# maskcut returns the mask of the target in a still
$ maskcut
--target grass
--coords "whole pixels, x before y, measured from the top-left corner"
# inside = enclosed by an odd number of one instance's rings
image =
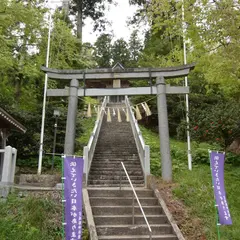
[[[0,203],[0,240],[47,240],[56,240],[61,239],[61,204],[56,204],[51,200],[47,198],[43,199],[31,197],[24,198],[20,198],[16,195],[10,194],[6,203]]]
[[[186,143],[172,139],[170,141],[173,166],[173,174],[174,182],[177,183],[173,190],[174,197],[182,201],[192,217],[197,217],[201,219],[204,233],[208,240],[213,240],[217,239],[216,228],[214,201],[210,168],[208,164],[201,164],[195,163],[193,166],[193,171],[189,171],[188,168],[186,147]],[[240,193],[239,182],[240,176],[240,167],[229,164],[225,164],[225,185],[229,207],[233,222],[233,226],[220,226],[221,240],[240,240]],[[159,144],[159,139],[158,135],[143,127],[140,127],[145,140],[146,144],[150,145],[151,157],[151,173],[156,176],[161,176],[161,170]],[[211,145],[204,143],[199,144],[194,143],[192,151],[196,159],[200,159],[195,156],[198,152],[199,148],[203,150],[208,154],[208,149],[211,149]]]
[[[60,200],[55,199],[61,197],[55,194],[53,199],[48,193],[44,194],[41,194],[41,196],[29,196],[21,198],[16,194],[10,194],[6,202],[0,202],[0,239],[3,240],[62,240],[62,205]],[[88,232],[85,221],[83,223],[82,240],[89,240]]]

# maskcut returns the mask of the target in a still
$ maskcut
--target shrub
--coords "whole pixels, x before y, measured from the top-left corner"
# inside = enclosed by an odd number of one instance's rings
[[[235,166],[240,166],[240,155],[235,154],[231,152],[227,152],[226,155],[226,160],[225,158],[226,163],[233,164]]]
[[[199,148],[195,150],[192,156],[192,159],[193,163],[200,164],[210,164],[209,155],[209,153],[207,149]]]

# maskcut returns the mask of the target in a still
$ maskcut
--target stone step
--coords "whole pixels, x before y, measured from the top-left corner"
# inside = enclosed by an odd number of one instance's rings
[[[109,226],[101,225],[97,225],[96,228],[97,232],[99,236],[104,235],[104,236],[109,235],[147,235],[149,234],[149,230],[145,223],[144,225],[107,225]],[[172,232],[172,230],[171,225],[167,224],[159,224],[155,225],[151,225],[152,234],[171,234]]]
[[[111,172],[105,171],[99,171],[101,172],[95,171],[91,171],[88,179],[95,180],[115,180],[119,182],[120,180],[120,175],[119,170],[116,170]],[[143,180],[144,178],[141,171],[137,174],[129,174],[131,181],[136,180]],[[122,178],[123,184],[126,179],[127,181],[126,175],[124,174],[122,174]],[[101,177],[102,175],[102,179]],[[108,177],[109,175],[109,179]]]
[[[100,159],[100,158],[98,159],[94,158],[92,162],[92,166],[94,164],[109,164],[109,163],[121,165],[121,161],[122,162],[125,164],[139,164],[139,165],[141,164],[139,160],[140,159],[134,158],[136,159],[131,158],[127,159],[129,158],[104,158]]]
[[[118,184],[119,186],[120,182],[119,180],[94,180],[90,179],[88,180],[89,184],[94,185],[109,185],[107,184],[111,185]],[[133,185],[138,184],[143,184],[144,182],[144,180],[132,180],[132,183]],[[122,180],[122,184],[124,185],[125,183],[125,185],[129,184],[129,181],[127,180]]]
[[[133,150],[128,152],[122,152],[121,154],[121,149],[116,149],[112,151],[107,151],[103,149],[99,150],[96,149],[95,152],[94,156],[98,157],[102,157],[102,155],[111,156],[117,156],[132,157],[137,157],[139,156],[137,150]]]
[[[132,156],[134,157],[130,156],[103,156],[101,157],[95,157],[93,158],[93,162],[91,163],[100,162],[109,162],[114,161],[116,164],[116,162],[121,163],[122,160],[125,163],[130,163],[134,162],[135,163],[139,163],[140,165],[140,161],[138,157],[139,156]]]
[[[120,176],[118,175],[104,175],[100,174],[100,175],[95,174],[93,175],[94,174],[90,175],[88,179],[91,180],[120,180]],[[143,176],[130,176],[130,179],[133,180],[142,180],[143,182],[144,178]],[[126,176],[122,176],[122,180],[127,180],[127,177]]]
[[[104,152],[100,152],[96,154],[93,156],[93,159],[101,160],[108,159],[129,160],[136,160],[140,161],[139,159],[139,155],[136,153],[133,154],[129,153],[124,155],[119,153],[115,153],[115,154],[113,153],[109,154]],[[120,150],[119,151],[120,153]]]
[[[129,161],[129,162],[133,161],[141,163],[140,162],[139,156],[134,154],[135,155],[112,155],[114,154],[110,155],[106,154],[105,156],[104,152],[102,155],[97,156],[97,155],[93,157],[93,161],[120,161],[118,162],[123,161]]]
[[[119,225],[123,224],[127,224],[131,225],[132,223],[132,215],[111,215],[113,216],[106,215],[108,216],[105,215],[101,216],[96,216],[94,217],[94,221],[96,225],[112,225],[119,224]],[[167,217],[164,215],[147,215],[146,217],[150,225],[151,224],[164,224],[168,223]],[[137,224],[145,224],[145,220],[143,216],[141,215],[135,215],[134,218],[134,223]]]
[[[114,162],[106,161],[104,162],[93,162],[91,166],[91,168],[97,168],[97,169],[101,168],[105,168],[107,166],[109,168],[114,168],[114,169],[118,168],[119,172],[122,167],[121,162],[116,162],[116,163]],[[127,170],[127,172],[132,168],[141,167],[140,163],[128,162],[127,163],[123,161],[122,161],[124,164]]]
[[[104,196],[111,197],[127,197],[132,196],[133,192],[131,188],[125,189],[120,190],[119,188],[114,189],[98,188],[88,188],[88,192],[90,197],[106,197]],[[152,190],[144,189],[135,189],[136,193],[138,197],[153,197],[153,192]]]
[[[94,197],[90,197],[90,200],[91,206],[106,206],[110,205],[123,206],[132,206],[132,197]],[[151,197],[143,198],[143,197],[139,199],[139,200],[142,206],[151,206],[158,205],[158,201],[157,199],[153,197]],[[135,206],[138,206],[136,199],[134,200]]]
[[[112,158],[106,158],[98,159],[94,158],[92,162],[92,166],[94,164],[116,164],[121,165],[121,161],[122,162],[125,164],[132,164],[137,165],[135,164],[141,165],[140,161],[138,160],[140,159],[128,159]]]
[[[149,235],[138,235],[132,236],[116,235],[112,235],[108,236],[99,236],[98,239],[101,240],[122,240],[120,239],[127,240],[149,240]],[[153,234],[152,239],[159,240],[176,240],[178,239],[175,235],[171,234],[165,234],[163,235],[154,235]]]
[[[124,151],[136,149],[136,146],[129,145],[127,144],[133,144],[135,145],[135,141],[131,141],[127,140],[122,143],[120,142],[117,146],[115,145],[111,145],[106,148],[105,149],[106,151],[115,150],[116,147],[121,148],[119,147],[123,147],[122,151],[123,149]],[[106,143],[110,143],[111,144],[112,142],[113,141],[105,142],[107,141],[105,138],[106,141],[98,141],[98,143],[96,147],[96,149],[100,149],[104,147],[104,146],[106,147],[106,144]]]
[[[113,151],[107,151],[103,149],[99,150],[96,149],[95,152],[94,156],[101,157],[103,156],[101,155],[112,156],[119,156],[119,157],[121,156],[128,157],[126,156],[131,157],[136,157],[134,156],[138,157],[139,156],[137,150],[135,150],[135,149],[128,152],[122,153],[120,152],[122,151],[120,147],[120,149],[115,148]]]
[[[107,165],[107,168],[111,168],[115,169],[118,168],[119,170],[119,172],[122,167],[121,162],[123,162],[125,166],[127,171],[133,168],[137,168],[141,169],[141,164],[137,162],[132,162],[118,161],[120,162],[116,161],[106,161],[104,162],[100,161],[98,162],[96,161],[92,163],[91,168],[106,168]]]
[[[93,213],[95,216],[100,215],[128,215],[132,213],[132,206],[92,206],[92,209]],[[160,206],[143,206],[144,213],[147,215],[162,214],[162,210]],[[141,213],[141,211],[139,207],[137,206],[135,206],[134,211],[136,215],[140,215]]]
[[[109,188],[119,188],[120,184],[116,183],[112,184],[106,184],[108,183],[102,184],[94,184],[88,183],[88,186],[93,188],[95,187],[104,188],[108,187]],[[137,187],[142,188],[140,187],[144,188],[145,186],[145,184],[144,183],[140,184],[135,184],[133,183],[134,188],[139,188]],[[126,188],[130,187],[130,184],[122,184],[122,187]]]
[[[104,144],[99,144],[96,146],[96,150],[101,152],[102,150],[102,152],[113,153],[111,152],[115,153],[123,151],[123,153],[127,154],[129,150],[129,152],[137,153],[137,149],[134,145],[136,144],[134,143],[125,143],[125,145],[121,146],[117,145],[117,146],[115,145],[120,143],[118,142],[112,142],[108,144],[105,141]],[[132,146],[132,147],[128,149],[127,146]]]
[[[101,130],[104,130],[99,133],[105,133],[105,135],[100,135],[100,139],[105,139],[109,140],[111,136],[128,136],[131,137],[127,140],[133,140],[134,138],[133,133],[132,135],[132,130],[129,128],[123,127],[125,128],[121,128],[117,127],[119,128],[118,131],[114,131],[112,130],[113,126],[111,126],[111,127],[103,129]],[[124,142],[118,139],[115,139],[115,141],[119,140],[120,142]]]
[[[112,167],[108,167],[108,165],[103,166],[105,165],[97,167],[91,167],[90,171],[99,171],[97,170],[101,169],[101,171],[114,171],[118,170],[119,173],[120,169],[120,166]],[[140,165],[141,164],[137,165],[136,165],[128,168],[127,170],[128,174],[132,174],[134,171],[138,172],[138,171],[142,172],[142,169]]]
[[[106,156],[113,157],[111,156],[118,157],[121,159],[123,157],[130,157],[128,158],[134,157],[132,158],[136,157],[140,157],[139,156],[137,152],[133,152],[121,153],[121,150],[117,150],[116,152],[104,152],[106,151],[100,152],[96,150],[94,156],[94,158],[98,158],[102,159],[104,154],[105,158]]]
[[[117,125],[112,124],[110,127],[110,125],[106,127],[103,127],[102,131],[99,132],[101,133],[103,132],[107,134],[103,135],[99,136],[102,138],[105,138],[109,136],[124,135],[131,136],[132,139],[133,137],[133,135],[131,127],[126,124],[125,126]],[[115,128],[114,131],[113,128]],[[115,130],[117,128],[119,129]]]
[[[106,136],[106,134],[104,133],[101,134],[105,134],[105,137],[103,138],[100,137],[98,140],[96,147],[101,147],[106,146],[106,149],[110,149],[115,147],[114,146],[118,147],[117,148],[127,149],[131,150],[132,149],[136,149],[135,141],[131,136],[127,135],[122,136],[114,134],[113,136]],[[119,145],[114,145],[113,143],[118,143]]]
[[[96,174],[110,175],[108,174],[112,175],[113,173],[118,174],[120,174],[120,170],[119,167],[113,168],[112,167],[108,168],[103,166],[101,167],[92,167],[90,171],[90,176],[91,174],[95,174],[98,173]],[[142,170],[140,166],[138,167],[132,167],[127,170],[129,176],[130,175],[141,176],[142,174]]]

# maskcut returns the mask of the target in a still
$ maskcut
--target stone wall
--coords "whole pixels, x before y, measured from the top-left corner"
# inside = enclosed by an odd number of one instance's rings
[[[21,174],[19,180],[19,185],[40,186],[38,187],[55,187],[57,183],[60,183],[61,181],[61,176],[59,175],[53,174],[55,175],[46,175],[28,174]]]

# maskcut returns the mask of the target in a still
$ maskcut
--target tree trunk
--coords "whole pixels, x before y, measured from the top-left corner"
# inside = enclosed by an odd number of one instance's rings
[[[69,12],[69,1],[63,1],[63,8],[66,16],[68,16]]]
[[[82,0],[78,0],[80,1],[77,1],[77,12],[78,10],[77,19],[77,37],[80,41],[82,44],[82,35],[83,19],[83,5]]]

